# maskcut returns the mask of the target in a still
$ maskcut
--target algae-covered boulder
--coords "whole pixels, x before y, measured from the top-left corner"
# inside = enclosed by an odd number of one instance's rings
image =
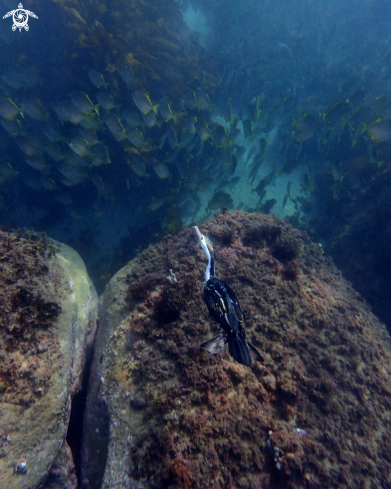
[[[46,487],[57,488],[75,488],[77,483],[72,458],[65,441],[70,413],[71,397],[81,388],[81,377],[84,366],[88,333],[92,335],[96,326],[97,308],[97,298],[95,290],[87,275],[85,267],[79,255],[70,248],[40,235],[25,231],[21,232],[0,232],[0,487],[10,489]]]
[[[102,297],[100,318],[85,417],[83,486],[94,488],[271,488],[383,488],[391,485],[391,365],[390,342],[384,326],[371,313],[368,307],[309,237],[272,216],[227,211],[198,226],[214,244],[217,276],[234,288],[244,312],[247,337],[264,356],[264,362],[253,361],[252,369],[238,364],[226,352],[211,356],[198,345],[215,334],[218,328],[204,304],[202,288],[206,263],[194,229],[187,229],[144,251],[113,277]]]

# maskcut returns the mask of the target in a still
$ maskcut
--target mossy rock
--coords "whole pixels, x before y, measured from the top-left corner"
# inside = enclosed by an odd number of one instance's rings
[[[81,377],[85,362],[87,339],[89,333],[93,334],[96,327],[97,309],[97,297],[94,287],[89,279],[83,262],[76,252],[67,246],[31,232],[4,232],[0,231],[0,426],[0,487],[10,489],[49,487],[45,485],[48,480],[58,479],[59,487],[74,487],[74,466],[65,441],[70,414],[71,398],[81,388]],[[64,459],[71,468],[63,473]]]
[[[202,288],[206,263],[194,229],[189,228],[144,251],[113,277],[102,297],[99,327],[90,383],[85,424],[83,482],[91,488],[133,487],[154,488],[279,488],[382,488],[391,484],[391,389],[389,380],[391,372],[390,340],[384,326],[371,313],[367,305],[343,278],[318,245],[311,242],[308,236],[274,217],[239,212],[219,214],[198,227],[213,241],[217,276],[233,288],[244,311],[247,336],[265,358],[263,364],[254,360],[251,369],[237,363],[226,352],[211,356],[198,346],[218,330],[204,305]]]

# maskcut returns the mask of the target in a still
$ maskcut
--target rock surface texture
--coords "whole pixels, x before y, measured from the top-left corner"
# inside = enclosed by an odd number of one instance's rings
[[[391,485],[391,364],[390,341],[385,329],[323,253],[307,236],[274,217],[239,212],[219,214],[198,228],[212,240],[215,251],[217,277],[227,282],[236,293],[245,314],[245,325],[248,338],[264,356],[264,363],[253,361],[252,369],[236,363],[226,352],[211,356],[198,345],[217,333],[217,325],[208,314],[202,291],[206,261],[193,228],[188,229],[147,249],[114,276],[102,297],[100,318],[85,417],[83,486],[94,489],[131,488],[242,488],[246,489],[309,488],[383,488]]]
[[[44,487],[70,489],[77,487],[77,482],[72,457],[65,441],[70,413],[71,397],[81,388],[81,376],[84,366],[88,333],[93,334],[96,324],[98,302],[95,290],[87,275],[85,267],[79,255],[69,247],[39,235],[28,232],[0,232],[0,488],[17,489]]]

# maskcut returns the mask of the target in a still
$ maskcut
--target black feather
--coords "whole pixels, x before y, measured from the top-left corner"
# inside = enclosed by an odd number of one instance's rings
[[[245,339],[231,334],[228,338],[228,343],[230,355],[238,362],[246,366],[251,366],[251,358],[247,343]]]

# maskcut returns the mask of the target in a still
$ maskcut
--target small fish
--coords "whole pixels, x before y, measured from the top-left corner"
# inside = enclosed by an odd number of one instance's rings
[[[109,111],[115,108],[118,109],[119,106],[116,103],[112,95],[106,92],[97,92],[96,96],[101,106],[107,111]]]
[[[27,174],[22,176],[22,179],[25,184],[30,188],[34,190],[39,190],[43,188],[41,181],[39,176],[35,175]]]
[[[190,110],[191,110],[196,107],[198,103],[195,94],[196,93],[192,91],[188,91],[190,92],[185,93],[183,97],[183,105],[189,109]]]
[[[224,208],[228,208],[228,209],[233,207],[233,201],[231,197],[228,193],[223,190],[219,190],[214,193],[213,198],[208,201],[208,204],[207,209],[212,210],[220,210]]]
[[[143,135],[139,130],[136,130],[127,135],[127,139],[137,148],[138,148],[144,144],[144,140]]]
[[[130,164],[131,167],[134,172],[137,176],[142,177],[148,176],[146,170],[145,165],[140,161],[132,161]]]
[[[242,177],[236,176],[238,177],[232,177],[228,179],[225,179],[221,180],[219,184],[216,188],[216,190],[218,190],[226,187],[228,188],[232,188],[236,186],[239,182],[241,178]]]
[[[205,122],[198,121],[195,126],[198,137],[204,142],[209,138],[211,137],[208,127]]]
[[[100,143],[100,142],[96,133],[94,129],[90,128],[79,127],[79,133],[82,139],[86,140],[90,146],[93,146]]]
[[[94,149],[94,153],[90,156],[91,162],[93,166],[100,166],[108,164],[112,163],[111,162],[109,152],[107,146],[96,146]]]
[[[186,128],[189,133],[194,134],[196,133],[196,127],[195,125],[197,121],[197,119],[195,116],[189,115],[189,116],[185,118],[185,124]]]
[[[62,102],[57,102],[59,103],[52,103],[52,107],[56,113],[61,123],[68,120],[67,115],[62,106]],[[75,106],[75,110],[79,110],[76,108]]]
[[[367,107],[363,106],[365,107],[360,107],[355,110],[352,115],[348,120],[349,126],[354,130],[359,129],[363,124],[367,124],[374,120],[375,110],[371,107]],[[382,112],[385,117],[391,116],[391,103],[389,109],[389,115],[383,108]]]
[[[110,186],[106,184],[102,178],[98,175],[97,174],[93,174],[92,176],[91,174],[91,180],[98,191],[99,197],[103,197],[106,200],[112,200],[113,196],[112,197],[112,192]]]
[[[80,183],[85,180],[87,174],[85,170],[85,169],[71,165],[66,164],[68,163],[63,162],[56,166],[58,170],[62,173],[63,176],[75,182],[77,181]]]
[[[133,72],[131,68],[127,67],[123,67],[118,70],[124,82],[129,85],[133,85],[136,81],[136,79]]]
[[[35,155],[25,159],[25,161],[28,165],[37,170],[42,172],[43,171],[48,170],[50,167],[41,156]]]
[[[262,179],[261,179],[256,188],[252,189],[252,191],[255,191],[258,195],[262,195],[261,194],[266,187],[271,184],[275,175],[275,170],[272,170],[269,174]]]
[[[371,138],[374,142],[378,143],[387,141],[391,139],[391,119],[377,119],[373,124],[368,127],[368,131]]]
[[[231,122],[232,118],[232,104],[229,102],[227,102],[222,109],[221,114],[221,115],[226,121],[227,122]]]
[[[1,75],[0,78],[3,81],[10,87],[17,90],[24,86],[23,79],[20,74],[12,70],[8,70]]]
[[[251,157],[255,154],[256,150],[256,148],[254,145],[250,150],[247,156],[246,162],[246,166],[247,165]]]
[[[171,129],[166,132],[166,136],[172,150],[178,147],[179,143],[177,137],[177,133],[172,129]]]
[[[260,152],[258,152],[254,157],[251,165],[251,169],[249,175],[249,179],[251,183],[253,182],[258,172],[258,171],[262,164],[264,160]]]
[[[78,11],[74,8],[71,8],[64,6],[64,9],[70,13],[76,19],[80,22],[84,24],[86,24],[86,22],[82,17]]]
[[[262,136],[259,140],[259,148],[261,156],[262,157],[264,157],[264,155],[266,148],[267,144],[267,140],[263,137]]]
[[[125,128],[122,125],[120,120],[117,116],[112,113],[110,113],[105,117],[104,121],[106,125],[116,140],[119,141],[123,140],[127,136]]]
[[[206,110],[210,108],[211,107],[211,103],[209,99],[209,97],[207,93],[200,89],[197,89],[196,93],[195,91],[195,96],[196,100],[199,110]]]
[[[97,130],[101,129],[103,125],[103,120],[102,122],[96,114],[96,113],[93,112],[88,115],[86,115],[82,121],[80,123],[81,126],[87,129],[92,129]]]
[[[235,172],[238,164],[238,159],[236,155],[235,154],[231,154],[231,160],[229,166],[229,171],[232,176]]]
[[[170,173],[168,167],[164,163],[160,163],[156,165],[153,168],[155,172],[158,176],[159,178],[164,179],[168,178],[170,175]]]
[[[46,126],[44,132],[44,134],[49,141],[54,142],[58,142],[62,140],[63,138],[59,130],[58,124],[54,121],[52,119],[48,119],[46,122]]]
[[[89,143],[85,139],[79,138],[73,138],[73,139],[67,142],[67,144],[77,155],[83,157],[91,155],[91,151]]]
[[[347,117],[351,112],[352,108],[349,102],[345,101],[346,102],[340,102],[326,108],[326,110],[323,116],[324,121],[330,123],[337,123],[341,122],[343,118]]]
[[[164,205],[165,201],[165,198],[155,198],[153,197],[149,206],[148,207],[151,211],[155,211]]]
[[[239,135],[240,131],[240,130],[237,126],[240,118],[236,117],[235,118],[231,120],[229,131],[228,131],[230,139],[235,139],[235,137]]]
[[[61,178],[61,182],[65,185],[69,187],[73,187],[78,185],[84,182],[87,178],[87,174],[83,175],[78,175],[66,177]]]
[[[214,142],[216,146],[220,147],[224,147],[229,144],[229,136],[227,132],[226,128],[220,125],[217,125],[216,130],[214,134]],[[245,152],[245,148],[243,146],[244,150]]]
[[[159,102],[158,107],[159,107],[159,111],[164,121],[167,122],[173,118],[174,117],[170,106],[169,103],[163,100],[164,101]]]
[[[99,117],[99,104],[95,105],[93,103],[89,97],[86,93],[80,91],[76,91],[71,94],[71,101],[81,113],[88,116],[91,112],[95,111]]]
[[[41,183],[44,189],[51,191],[59,190],[58,189],[56,182],[53,179],[49,177],[43,176],[41,179]]]
[[[68,165],[71,165],[77,167],[87,167],[89,164],[89,160],[80,156],[73,152],[68,155],[68,157],[66,161]]]
[[[190,144],[195,134],[190,132],[186,130],[183,132],[182,132],[180,140],[180,144],[182,148],[186,148],[187,145]]]
[[[252,126],[251,121],[247,119],[242,121],[243,130],[245,138],[252,138],[253,136]]]
[[[143,115],[147,115],[150,111],[155,109],[149,96],[143,92],[139,91],[134,91],[131,96],[136,106],[140,111]],[[158,107],[156,107],[157,111]]]
[[[290,174],[299,164],[298,160],[292,159],[284,162],[281,172],[286,174]]]
[[[195,187],[197,191],[199,191],[203,192],[208,189],[211,185],[215,183],[215,180],[211,177],[201,177],[197,183],[196,187]]]
[[[246,153],[246,147],[242,146],[237,146],[236,149],[236,155],[239,159],[240,158]]]
[[[23,86],[26,88],[31,87],[35,85],[39,82],[39,78],[33,69],[27,68],[25,68],[20,71],[20,76],[22,77],[23,81]]]
[[[85,115],[78,110],[70,101],[69,101],[62,103],[62,109],[67,117],[66,120],[73,123],[74,124],[79,124],[85,117]]]
[[[260,209],[261,212],[265,214],[269,214],[274,205],[278,202],[277,201],[276,199],[270,199],[265,202],[265,203]]]
[[[348,102],[353,106],[356,106],[362,103],[365,99],[368,94],[368,91],[364,89],[357,89],[349,98]]]
[[[20,137],[19,137],[15,140],[20,149],[28,156],[31,156],[39,152],[41,146],[37,138],[33,137],[29,137],[24,136]]]
[[[303,142],[313,137],[317,128],[319,123],[319,119],[317,117],[310,114],[305,114],[301,119],[296,122],[295,127],[294,136],[298,142]]]
[[[22,100],[20,104],[26,114],[30,117],[35,120],[39,120],[44,118],[45,116],[45,111],[42,104],[40,100],[33,98],[28,98],[30,99],[26,99]]]
[[[0,96],[0,116],[9,121],[13,121],[14,118],[19,114],[23,116],[23,109],[18,108],[11,98]]]
[[[103,86],[106,90],[110,83],[106,83],[102,74],[94,70],[88,70],[87,72],[90,80],[95,87],[99,89]]]
[[[18,171],[17,173],[12,167],[10,163],[2,163],[0,165],[1,183],[2,183],[7,180],[9,180],[18,175]]]
[[[63,159],[63,155],[59,147],[59,146],[54,143],[50,142],[45,143],[43,146],[45,150],[49,155],[53,159],[56,161],[59,161]]]
[[[71,100],[66,100],[68,101],[64,101],[52,104],[52,107],[55,111],[61,122],[66,122],[68,121],[78,125],[86,116],[73,104]]]
[[[5,119],[0,118],[0,124],[8,134],[15,136],[20,135],[22,135],[24,131],[23,130],[21,123],[18,119],[14,119],[11,121],[9,121]]]
[[[284,209],[289,197],[287,193],[284,197],[283,202],[283,204],[282,208]]]
[[[175,162],[176,168],[177,168],[179,173],[182,178],[186,178],[188,176],[189,166],[188,161],[184,158],[177,158]]]
[[[121,112],[122,117],[123,117],[128,125],[133,128],[139,126],[142,122],[139,116],[136,112],[132,111],[123,111],[124,112]]]
[[[165,154],[165,162],[171,163],[176,160],[179,154],[179,150],[177,148],[175,151],[175,149]]]
[[[151,128],[158,124],[156,116],[154,112],[152,111],[150,111],[146,114],[142,114],[142,118],[145,124],[148,128]]]

